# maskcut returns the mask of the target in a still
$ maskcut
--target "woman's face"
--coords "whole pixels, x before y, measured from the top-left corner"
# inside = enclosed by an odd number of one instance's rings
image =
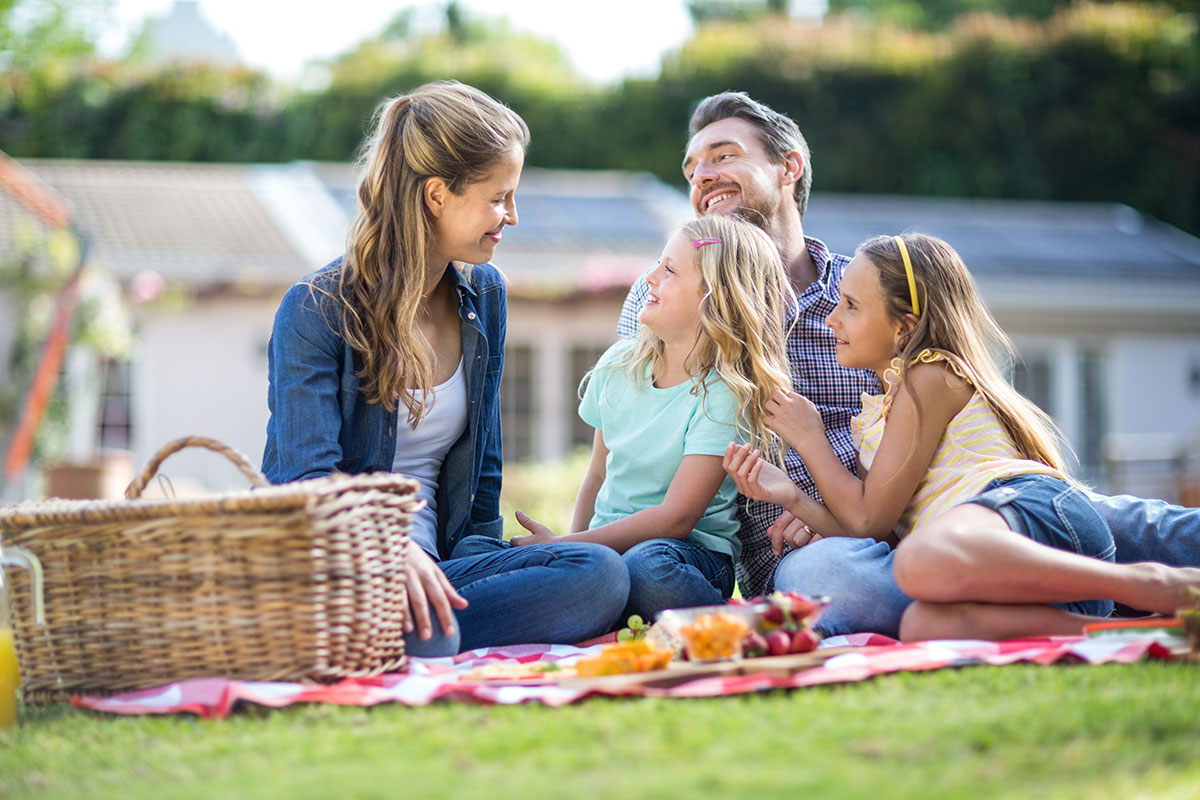
[[[432,202],[427,195],[427,202],[433,215],[433,227],[434,239],[431,250],[438,262],[460,261],[471,264],[481,264],[491,260],[502,237],[502,229],[507,225],[517,225],[518,217],[515,202],[515,194],[523,166],[524,154],[518,146],[498,162],[489,173],[480,180],[467,184],[460,195],[445,189]]]

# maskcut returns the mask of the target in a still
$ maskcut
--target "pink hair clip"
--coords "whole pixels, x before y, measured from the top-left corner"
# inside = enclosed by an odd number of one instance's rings
[[[703,238],[692,241],[693,247],[697,249],[706,245],[722,243],[722,239],[718,238]]]

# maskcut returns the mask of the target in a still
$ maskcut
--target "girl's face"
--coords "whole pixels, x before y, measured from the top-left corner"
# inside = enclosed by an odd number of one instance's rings
[[[680,231],[667,242],[657,266],[647,275],[648,293],[639,319],[655,334],[666,343],[690,343],[695,341],[700,327],[700,303],[707,290],[694,261],[696,253],[691,240]]]
[[[433,216],[432,266],[439,266],[452,261],[480,264],[491,260],[502,237],[502,229],[507,225],[515,226],[518,222],[515,195],[523,166],[524,152],[517,146],[480,180],[467,184],[462,193],[457,195],[449,191],[439,179],[429,179],[442,185],[426,189],[426,204]]]
[[[844,367],[872,369],[881,377],[900,349],[900,341],[905,331],[902,321],[892,318],[887,312],[877,267],[863,255],[859,254],[847,266],[840,285],[841,296],[838,304],[825,321],[835,334],[837,362]]]

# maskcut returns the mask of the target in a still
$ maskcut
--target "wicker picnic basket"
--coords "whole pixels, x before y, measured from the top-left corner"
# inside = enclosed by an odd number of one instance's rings
[[[405,554],[412,515],[422,506],[415,481],[394,474],[338,475],[272,487],[239,453],[212,439],[188,436],[163,447],[126,491],[126,501],[43,501],[0,508],[0,537],[5,545],[23,545],[42,562],[46,625],[34,625],[30,579],[23,570],[8,571],[22,690],[27,702],[52,702],[73,694],[112,694],[195,677],[220,676],[249,680],[332,680],[394,671],[404,664],[403,628],[408,608],[404,584]],[[165,457],[191,445],[210,449],[230,459],[254,486],[254,490],[202,498],[138,499]]]

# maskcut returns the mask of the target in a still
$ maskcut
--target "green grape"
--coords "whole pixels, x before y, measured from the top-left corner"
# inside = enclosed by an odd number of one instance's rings
[[[636,614],[629,617],[627,623],[629,627],[634,630],[639,630],[644,629],[647,627],[641,616]]]
[[[628,628],[623,628],[617,632],[617,640],[620,642],[629,642],[634,641],[635,637],[634,632]]]

